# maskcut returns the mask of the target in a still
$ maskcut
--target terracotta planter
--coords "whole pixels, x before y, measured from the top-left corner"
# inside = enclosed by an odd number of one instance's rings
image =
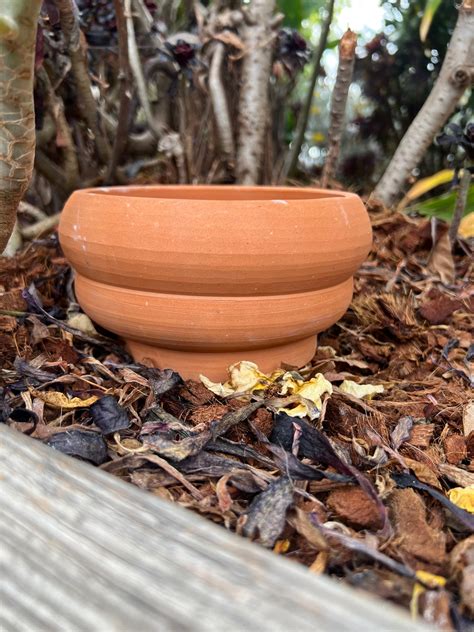
[[[316,334],[333,324],[345,313],[352,296],[352,276],[367,254],[371,244],[370,222],[363,203],[355,194],[314,189],[258,187],[179,186],[94,188],[75,192],[66,204],[60,224],[60,240],[65,253],[76,271],[76,290],[79,302],[93,320],[123,337],[136,360],[151,359],[156,366],[173,368],[189,379],[202,373],[215,380],[225,379],[227,366],[239,360],[253,360],[265,372],[276,369],[282,362],[300,367],[310,360],[316,349]]]

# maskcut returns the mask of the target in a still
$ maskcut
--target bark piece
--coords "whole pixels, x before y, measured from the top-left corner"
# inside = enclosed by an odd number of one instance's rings
[[[433,528],[428,524],[426,508],[422,499],[413,489],[397,489],[391,494],[389,504],[395,530],[396,544],[401,554],[410,556],[420,561],[435,564],[443,564],[446,557],[446,537],[444,533]]]
[[[381,528],[380,514],[376,504],[361,488],[349,488],[351,487],[331,491],[326,502],[327,506],[336,513],[344,520],[353,525],[364,528],[377,529]]]
[[[447,460],[449,464],[455,465],[467,457],[467,451],[465,438],[460,435],[450,435],[445,438],[444,443],[444,448]]]

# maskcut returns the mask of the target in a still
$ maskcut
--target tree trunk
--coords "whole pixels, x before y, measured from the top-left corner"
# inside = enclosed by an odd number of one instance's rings
[[[2,3],[0,10],[0,253],[3,252],[15,223],[17,207],[28,186],[33,171],[35,143],[35,123],[33,99],[33,79],[36,32],[41,0],[11,0]]]
[[[374,198],[390,207],[403,192],[402,188],[410,174],[422,158],[432,141],[454,110],[466,88],[473,83],[474,75],[474,0],[465,0],[459,10],[459,16],[438,78],[429,96],[405,134],[382,178],[372,194]]]
[[[268,121],[269,85],[272,57],[272,18],[275,7],[275,0],[253,0],[246,13],[246,23],[242,29],[242,34],[246,49],[242,67],[242,76],[239,109],[239,144],[237,156],[237,177],[240,184],[253,185],[259,183],[261,170],[266,127]]]

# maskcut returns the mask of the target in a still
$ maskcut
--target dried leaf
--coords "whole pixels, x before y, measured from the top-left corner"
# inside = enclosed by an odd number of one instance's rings
[[[229,511],[232,505],[232,499],[227,488],[227,484],[231,475],[227,474],[219,479],[216,485],[216,494],[218,501],[219,507],[224,514]]]
[[[396,450],[406,441],[410,438],[411,430],[413,426],[413,418],[409,416],[405,416],[400,418],[395,428],[392,432],[390,436],[391,437],[392,447]]]
[[[257,536],[262,545],[268,547],[273,547],[276,541],[283,531],[285,524],[287,511],[292,504],[293,496],[293,485],[288,477],[281,477],[268,486],[266,490],[255,497],[250,506],[247,515],[247,519],[244,525],[243,532],[246,537],[253,538]]]
[[[450,241],[448,232],[446,231],[440,238],[432,250],[428,264],[428,269],[433,272],[439,275],[442,282],[446,285],[451,285],[455,279],[455,267],[452,252],[452,246]]]
[[[431,485],[436,488],[443,490],[436,475],[430,467],[424,463],[404,456],[404,461],[408,468],[412,470],[418,479],[424,483]]]
[[[89,336],[94,337],[99,335],[90,318],[84,313],[76,312],[69,316],[67,323],[70,327],[85,334]]]
[[[384,387],[381,385],[359,384],[353,381],[349,380],[344,380],[339,387],[340,391],[361,399],[366,399],[370,400],[377,394],[384,392]]]
[[[107,395],[94,402],[90,408],[90,412],[95,425],[99,427],[102,433],[106,435],[130,427],[131,423],[125,410],[121,407],[113,396]]]
[[[107,446],[102,436],[96,433],[86,431],[78,429],[73,429],[68,431],[55,434],[45,442],[49,446],[65,454],[87,460],[97,465],[104,463],[108,459]]]
[[[61,392],[55,391],[42,391],[33,389],[29,389],[30,393],[44,402],[46,405],[54,408],[70,410],[78,408],[85,408],[89,407],[96,402],[99,398],[95,395],[83,400],[77,397],[73,397],[71,398]]]

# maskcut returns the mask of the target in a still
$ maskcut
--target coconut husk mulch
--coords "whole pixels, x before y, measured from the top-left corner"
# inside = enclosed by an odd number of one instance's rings
[[[353,304],[341,321],[319,337],[319,348],[312,364],[292,375],[306,381],[320,372],[333,384],[333,394],[324,396],[319,418],[293,417],[281,411],[282,400],[277,383],[237,398],[216,396],[199,382],[183,382],[177,373],[136,364],[111,335],[93,328],[75,301],[71,272],[53,235],[30,244],[13,259],[0,259],[0,420],[15,429],[169,501],[179,503],[227,529],[254,540],[315,573],[330,575],[398,604],[444,630],[467,629],[474,614],[474,406],[472,399],[472,292],[468,243],[459,244],[452,258],[443,224],[373,211],[374,249],[356,277]],[[339,389],[344,380],[385,389],[368,399]]]

